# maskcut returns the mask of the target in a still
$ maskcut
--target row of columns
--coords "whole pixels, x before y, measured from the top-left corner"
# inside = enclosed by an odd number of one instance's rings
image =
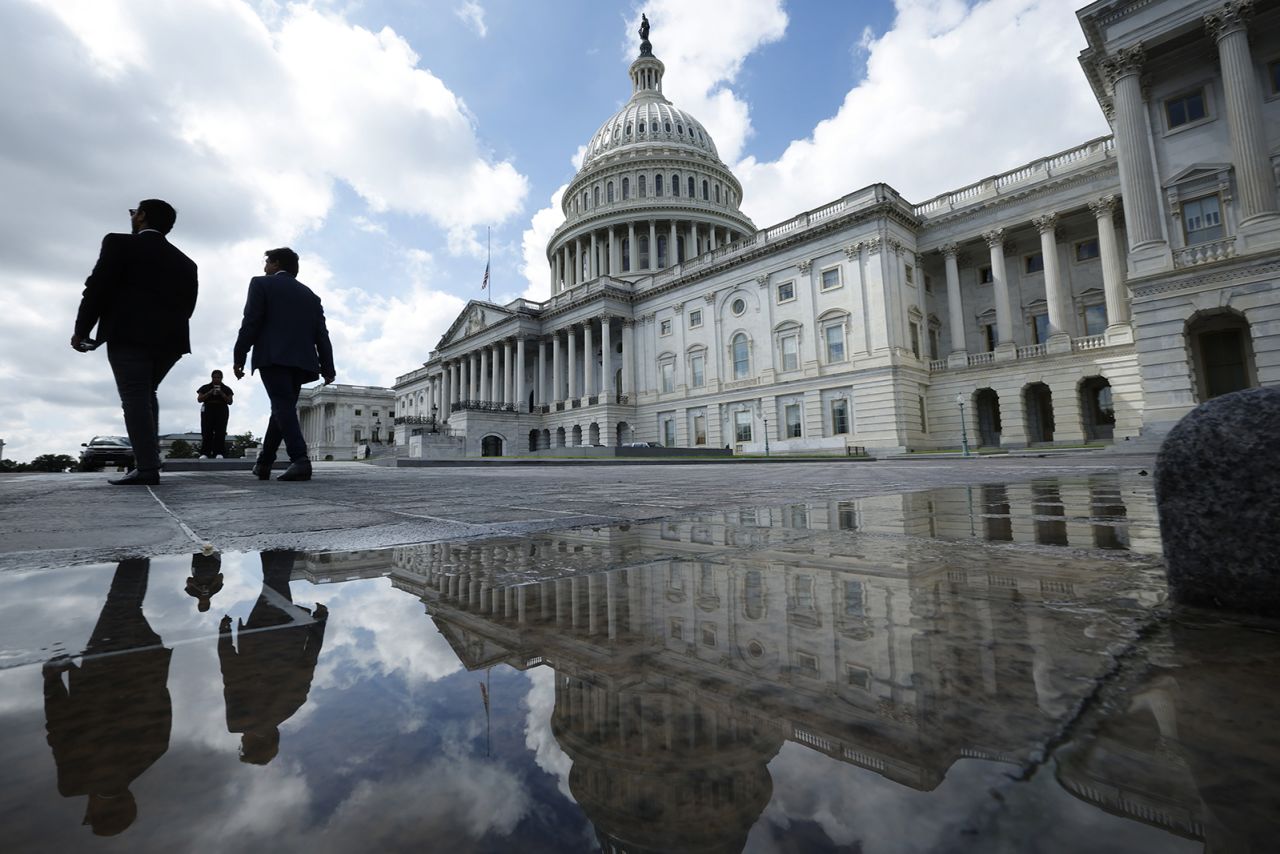
[[[650,220],[597,229],[564,242],[549,258],[552,294],[557,293],[601,276],[654,272],[736,240],[741,234],[727,227],[691,221],[668,220],[660,227],[658,219]],[[657,248],[659,235],[668,239],[665,263],[660,266]],[[647,238],[648,251],[642,267],[637,235]],[[676,250],[680,238],[684,238],[686,250],[683,256],[677,259]],[[625,238],[628,250],[624,259],[623,244]]]
[[[428,379],[428,399],[446,421],[453,404],[474,400],[519,408],[528,398],[527,379],[530,360],[534,362],[533,385],[535,405],[549,405],[599,394],[611,399],[617,392],[626,395],[632,394],[634,337],[632,320],[621,319],[622,368],[620,390],[617,385],[612,367],[615,333],[612,317],[602,316],[557,330],[542,338],[518,337],[482,346],[459,357],[443,360],[440,372]],[[596,339],[597,324],[602,358],[599,367],[596,361]]]
[[[1217,45],[1221,69],[1227,117],[1242,231],[1254,220],[1278,216],[1276,185],[1263,125],[1262,96],[1248,42],[1247,21],[1253,10],[1253,0],[1232,0],[1203,18],[1206,29]],[[1146,58],[1142,44],[1117,51],[1101,64],[1111,95],[1126,225],[1131,250],[1166,242],[1160,216],[1160,197],[1149,139],[1141,74]]]
[[[1125,289],[1124,268],[1116,236],[1114,217],[1118,199],[1113,195],[1107,195],[1088,204],[1096,222],[1109,327],[1125,323],[1129,320],[1128,298]],[[1061,276],[1056,233],[1059,215],[1051,211],[1032,220],[1040,236],[1050,337],[1068,335],[1069,297]],[[984,232],[982,236],[988,247],[997,320],[999,344],[1012,343],[1014,318],[1005,255],[1006,228],[1001,227]],[[958,256],[960,249],[959,243],[948,243],[938,249],[944,257],[953,354],[962,354],[966,351],[964,331],[966,327],[960,288]]]

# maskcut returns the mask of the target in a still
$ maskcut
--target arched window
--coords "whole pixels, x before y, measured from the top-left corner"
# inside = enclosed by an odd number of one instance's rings
[[[655,196],[660,198],[663,194],[663,176],[658,173],[655,177],[654,187],[655,185]]]
[[[594,200],[593,202],[594,206],[598,207],[600,203],[600,187],[596,186],[594,189]]]
[[[749,376],[750,368],[749,348],[747,336],[743,333],[739,333],[733,337],[731,346],[734,376],[735,379],[745,379]]]
[[[589,203],[589,196],[588,191],[584,190],[582,196],[582,208],[584,211],[588,209]]]
[[[608,204],[614,202],[614,186],[612,181],[608,181],[606,185],[606,198]]]
[[[710,201],[710,197],[709,182],[705,179],[702,184],[703,196],[704,200]]]
[[[672,129],[671,123],[668,121],[664,124],[665,130],[666,133],[670,133]]]
[[[646,125],[645,121],[641,121],[637,123],[637,133],[641,134],[645,133]]]
[[[637,186],[638,190],[638,197],[645,198],[647,194],[646,179],[646,175],[640,175],[638,178],[638,182]]]
[[[718,205],[721,200],[720,186],[718,183],[715,187],[715,201]]]
[[[683,128],[681,124],[677,123],[676,127],[677,131],[677,133],[682,135],[683,133]]]
[[[658,132],[658,123],[655,119],[655,121],[651,121],[650,126],[650,130],[655,133]]]
[[[678,174],[673,174],[671,177],[671,190],[672,196],[680,196],[680,183]]]
[[[630,190],[630,185],[629,178],[623,177],[621,186],[622,200],[626,200],[629,198]]]
[[[632,125],[629,121],[625,127],[625,135],[630,136],[632,132]]]
[[[694,177],[690,176],[687,180],[687,194],[690,198],[694,198],[696,195],[696,186]]]

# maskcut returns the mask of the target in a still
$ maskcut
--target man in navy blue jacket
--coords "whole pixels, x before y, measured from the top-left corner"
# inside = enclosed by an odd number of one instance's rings
[[[296,409],[301,386],[322,376],[326,385],[335,380],[333,354],[320,298],[296,278],[298,271],[298,255],[290,248],[278,248],[265,253],[264,275],[251,279],[242,323],[234,349],[234,371],[237,378],[243,378],[246,359],[252,347],[251,369],[258,372],[270,400],[271,414],[254,472],[259,479],[268,480],[282,438],[289,456],[291,466],[276,479],[284,481],[311,480],[312,468]]]

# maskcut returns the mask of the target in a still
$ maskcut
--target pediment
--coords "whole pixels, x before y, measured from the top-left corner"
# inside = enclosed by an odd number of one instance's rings
[[[514,314],[511,310],[488,302],[472,300],[460,313],[441,339],[437,349],[450,345],[502,322]]]
[[[434,623],[459,660],[468,671],[473,671],[501,663],[509,656],[510,651],[491,639],[462,628],[439,617],[433,617]]]
[[[1200,163],[1187,167],[1169,178],[1164,185],[1167,188],[1203,179],[1216,179],[1230,171],[1233,166],[1229,163]]]

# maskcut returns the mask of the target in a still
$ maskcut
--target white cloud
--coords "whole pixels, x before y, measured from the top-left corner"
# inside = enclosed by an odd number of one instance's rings
[[[1107,127],[1075,59],[1084,44],[1071,4],[1055,0],[989,0],[969,6],[957,0],[899,0],[894,27],[879,37],[864,32],[858,46],[866,52],[867,77],[847,93],[839,109],[804,138],[793,141],[778,160],[763,163],[749,156],[733,168],[744,186],[743,208],[760,227],[770,225],[870,184],[885,181],[913,201],[920,201],[1107,133]]]
[[[566,184],[560,186],[552,195],[548,206],[539,210],[533,215],[529,227],[523,232],[522,241],[523,263],[520,270],[529,283],[523,295],[527,299],[541,301],[550,298],[550,276],[546,253],[548,243],[553,233],[565,221],[561,206],[564,192],[568,188]]]
[[[0,323],[0,375],[16,398],[0,411],[0,428],[9,458],[24,459],[46,451],[69,452],[93,434],[123,432],[117,399],[103,353],[80,357],[67,347],[82,281],[92,266],[103,232],[127,229],[126,210],[148,195],[170,199],[180,212],[172,240],[200,264],[201,296],[192,325],[193,355],[182,360],[161,389],[162,432],[188,429],[199,423],[193,393],[213,366],[227,371],[247,278],[259,272],[263,248],[294,243],[330,220],[339,184],[352,188],[368,210],[363,222],[341,221],[395,255],[411,251],[380,235],[371,215],[388,213],[421,218],[447,237],[447,250],[473,254],[484,250],[474,234],[480,225],[501,223],[521,211],[528,183],[510,161],[495,159],[479,142],[475,119],[446,83],[426,69],[405,40],[390,29],[367,30],[318,5],[251,4],[242,0],[189,0],[135,14],[125,0],[33,0],[0,10],[0,179],[9,201],[0,212],[0,271],[9,307]],[[421,276],[394,281],[328,283],[329,258],[304,256],[304,279],[326,297],[341,378],[356,383],[386,383],[406,368],[405,354],[421,359],[458,304]],[[261,431],[267,414],[261,394],[238,397],[231,429]],[[40,79],[40,97],[31,97],[30,80]]]
[[[485,11],[477,0],[464,0],[461,6],[455,10],[455,15],[474,31],[479,37],[483,38],[487,36],[487,27],[485,21]]]

